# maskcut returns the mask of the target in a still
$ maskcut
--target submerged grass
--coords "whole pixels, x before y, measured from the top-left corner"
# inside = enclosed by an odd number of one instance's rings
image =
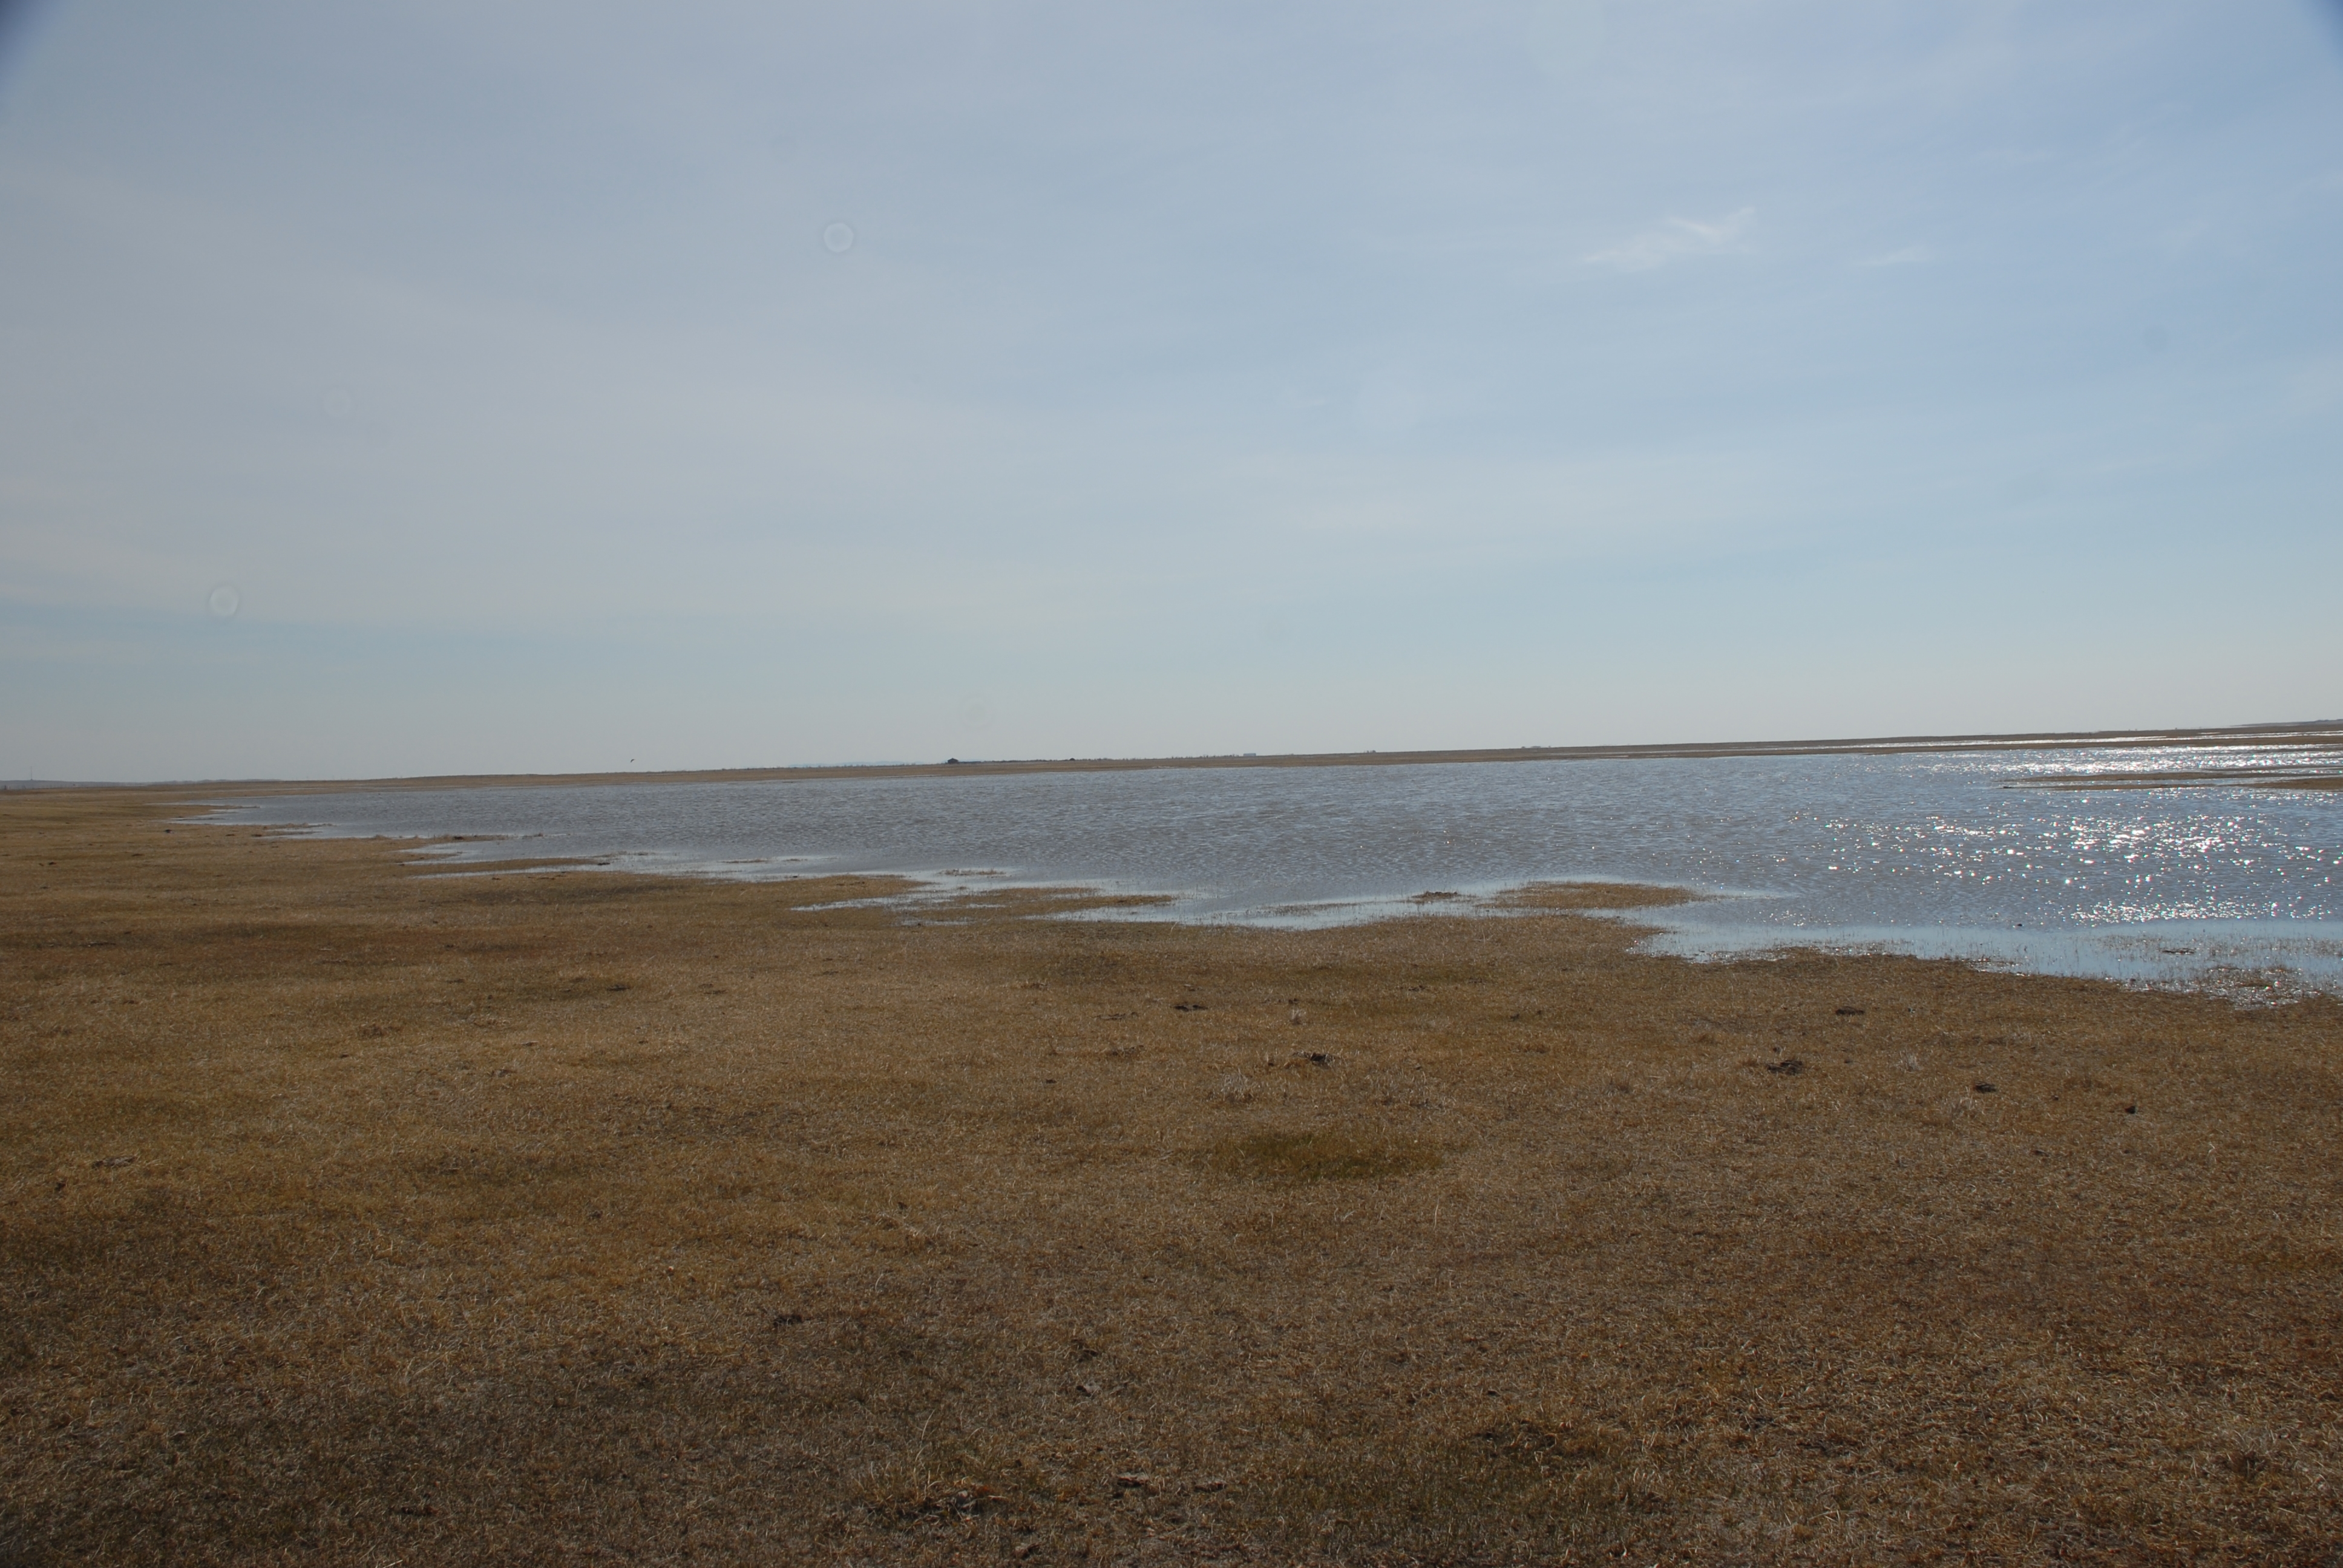
[[[1287,932],[1025,919],[1092,900],[1006,890],[959,908],[890,908],[877,879],[733,886],[598,873],[417,875],[387,844],[292,840],[174,821],[154,793],[0,796],[0,1552],[29,1563],[1171,1561],[2326,1561],[2343,1533],[2341,1231],[2343,1009],[2324,999],[2273,1009],[1884,957],[1694,965],[1630,953],[1634,930],[1569,913],[1637,896],[1533,891],[1554,914]]]

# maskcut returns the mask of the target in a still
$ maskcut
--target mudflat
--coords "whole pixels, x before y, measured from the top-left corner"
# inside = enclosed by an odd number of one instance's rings
[[[168,792],[51,791],[0,799],[0,1563],[984,1562],[2326,1561],[2342,1534],[2342,1008],[2329,999],[2264,1007],[1905,960],[1809,956],[1705,966],[1631,953],[1634,929],[1584,912],[1645,896],[1612,888],[1533,890],[1509,919],[1418,918],[1309,933],[1038,919],[1097,899],[1005,891],[906,910],[880,879],[731,885],[588,872],[435,875],[385,842],[301,840],[186,822]]]

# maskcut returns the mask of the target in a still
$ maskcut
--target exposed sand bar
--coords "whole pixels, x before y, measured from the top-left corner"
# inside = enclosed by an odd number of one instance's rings
[[[2280,753],[2343,747],[2343,719],[2216,729],[1724,742],[1613,747],[1526,747],[1502,749],[1140,759],[1069,759],[634,772],[454,776],[304,782],[246,780],[205,784],[216,793],[283,792],[666,782],[719,782],[1141,770],[1166,769],[1380,767],[1472,762],[1684,759],[2067,749],[2080,747],[2129,749],[2187,746]]]
[[[0,798],[0,1558],[47,1563],[1406,1562],[2322,1561],[2343,1533],[2342,1005],[2326,998],[2273,1009],[1885,957],[1696,965],[1629,952],[1634,931],[1574,911],[1639,898],[1618,887],[1528,890],[1514,920],[1413,919],[1317,932],[1031,920],[1091,895],[982,894],[910,925],[876,879],[741,884],[611,874],[423,876],[392,845],[180,824],[186,793],[75,790]]]

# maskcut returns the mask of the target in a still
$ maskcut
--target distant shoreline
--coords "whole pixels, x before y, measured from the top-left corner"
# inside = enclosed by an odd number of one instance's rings
[[[1000,759],[913,763],[789,766],[702,769],[421,776],[339,779],[205,779],[127,783],[30,780],[4,786],[10,791],[109,789],[183,790],[196,788],[219,795],[339,793],[362,790],[591,786],[619,784],[752,782],[1134,771],[1182,769],[1382,767],[1512,761],[1682,759],[2095,749],[2134,749],[2182,745],[2265,751],[2343,747],[2343,719],[2214,728],[1678,743],[1616,746],[1502,748],[1258,755],[1227,754],[1184,757]],[[2244,783],[2296,789],[2336,789],[2338,776],[2293,774],[2264,779],[2223,769],[2150,775],[2140,785]]]

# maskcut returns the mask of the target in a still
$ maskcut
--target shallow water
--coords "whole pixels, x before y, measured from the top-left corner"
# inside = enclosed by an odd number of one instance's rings
[[[906,873],[945,887],[1075,882],[1177,898],[1151,917],[1316,926],[1386,915],[1430,890],[1483,894],[1532,880],[1592,878],[1683,886],[1723,897],[1634,917],[1662,926],[1650,949],[1702,958],[1794,945],[1957,956],[2017,969],[2235,990],[2343,990],[2343,794],[2237,786],[2070,790],[2033,788],[2030,779],[2238,765],[2238,753],[2171,748],[1805,757],[1517,761],[1373,767],[1277,768],[357,792],[226,803],[231,818],[344,835],[491,836],[442,850],[453,862],[583,855],[634,869],[756,879],[850,871]],[[2288,770],[2343,760],[2288,752]]]

